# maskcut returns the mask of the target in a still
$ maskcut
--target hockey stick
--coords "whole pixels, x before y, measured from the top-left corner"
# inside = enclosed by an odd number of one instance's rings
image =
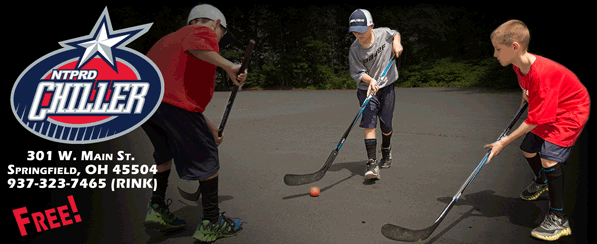
[[[221,122],[218,131],[218,136],[221,137],[227,121],[229,115],[237,93],[240,87],[235,85],[231,93]],[[237,75],[244,73],[246,71],[250,55],[254,46],[255,42],[254,40],[250,40],[245,52],[243,62],[242,60],[241,66]],[[188,200],[195,201],[199,200],[200,192],[199,187],[195,193],[188,193],[178,188],[179,194],[184,198]]]
[[[381,231],[384,236],[390,239],[400,241],[414,242],[424,240],[429,237],[442,221],[466,188],[473,180],[486,162],[490,154],[491,148],[485,155],[481,161],[459,190],[453,197],[451,201],[432,225],[424,229],[414,230],[390,224],[386,224],[382,226]],[[518,111],[516,115],[512,120],[509,125],[498,138],[498,141],[504,138],[528,106],[528,102],[524,102],[522,106]]]
[[[239,89],[239,86],[234,86],[233,91],[232,91],[227,104],[222,120],[220,124],[218,132],[218,136],[221,137],[228,118],[230,112],[235,99],[237,93]],[[245,53],[244,58],[238,73],[237,75],[244,73],[247,67],[249,58],[253,48],[255,41],[254,40],[250,40]]]
[[[313,173],[305,174],[286,174],[284,177],[284,181],[286,185],[293,186],[298,185],[302,185],[318,181],[325,175],[327,171],[330,167],[338,154],[339,151],[349,134],[351,130],[354,126],[372,97],[374,92],[372,90],[362,104],[359,111],[348,128],[345,132],[337,145],[335,149],[333,149],[323,166],[317,171]],[[384,77],[391,66],[395,60],[393,57],[388,65],[385,69],[380,79]]]

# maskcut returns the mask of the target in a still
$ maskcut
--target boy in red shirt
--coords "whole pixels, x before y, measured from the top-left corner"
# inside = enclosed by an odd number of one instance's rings
[[[209,242],[221,237],[233,236],[242,229],[240,220],[227,218],[219,212],[218,201],[218,180],[219,160],[217,147],[223,140],[218,135],[218,127],[202,114],[212,98],[215,85],[216,66],[223,68],[235,85],[241,86],[246,78],[246,73],[237,76],[240,67],[219,55],[219,47],[224,46],[235,39],[228,32],[223,14],[217,8],[204,4],[193,7],[188,18],[188,25],[160,39],[150,50],[147,55],[161,70],[165,89],[162,104],[154,114],[143,126],[154,147],[154,156],[158,173],[153,176],[157,179],[157,190],[152,193],[144,226],[163,231],[172,231],[186,227],[185,221],[173,215],[164,200],[172,161],[174,161],[180,179],[199,180],[203,210],[203,216],[193,237],[200,241]]]
[[[520,147],[523,154],[536,176],[535,180],[521,193],[521,198],[528,200],[534,200],[545,191],[549,191],[550,211],[546,215],[542,224],[531,232],[532,236],[540,239],[553,241],[562,236],[570,235],[571,231],[569,223],[563,212],[563,198],[564,180],[560,164],[566,161],[573,146],[588,120],[590,108],[590,99],[587,89],[572,72],[563,66],[549,59],[527,52],[530,36],[528,28],[523,22],[516,20],[511,20],[498,27],[491,35],[491,40],[495,50],[494,55],[503,67],[512,64],[522,91],[522,100],[528,102],[528,117],[519,127],[508,136],[501,140],[485,146],[492,148],[487,162],[500,153],[503,148],[521,136],[526,135]]]

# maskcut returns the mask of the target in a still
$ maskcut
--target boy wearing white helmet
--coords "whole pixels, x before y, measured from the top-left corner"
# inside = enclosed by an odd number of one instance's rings
[[[218,147],[223,140],[218,134],[218,127],[202,114],[212,98],[215,86],[216,66],[224,69],[235,85],[242,86],[247,76],[246,72],[237,76],[241,64],[235,64],[223,57],[219,53],[220,48],[233,42],[234,38],[228,31],[225,16],[212,5],[202,4],[196,6],[190,11],[186,25],[175,32],[167,35],[154,44],[147,55],[161,70],[165,87],[162,103],[156,112],[143,126],[154,147],[154,158],[157,165],[157,172],[154,176],[157,182],[156,190],[152,194],[144,226],[163,231],[172,231],[186,227],[185,221],[173,215],[164,200],[172,162],[173,160],[180,179],[199,181],[203,208],[203,216],[193,237],[200,241],[214,241],[219,238],[233,236],[242,229],[241,221],[228,218],[221,214],[218,205],[218,174],[219,166]]]

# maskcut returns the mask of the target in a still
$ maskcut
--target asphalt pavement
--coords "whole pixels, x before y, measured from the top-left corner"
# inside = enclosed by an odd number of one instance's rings
[[[238,94],[224,133],[224,142],[219,146],[221,166],[219,181],[220,208],[226,215],[243,220],[243,231],[236,236],[218,240],[214,243],[401,243],[384,238],[380,229],[386,222],[418,230],[431,225],[487,152],[483,146],[496,140],[518,110],[520,103],[520,91],[489,91],[478,89],[448,88],[397,88],[392,141],[393,166],[381,170],[381,180],[364,181],[366,155],[363,129],[354,127],[330,169],[321,181],[301,186],[286,186],[283,181],[284,174],[312,173],[321,167],[358,111],[359,106],[355,90],[314,91],[309,90],[275,91],[242,91]],[[508,147],[481,171],[440,225],[424,243],[542,243],[530,236],[530,231],[541,223],[549,205],[547,194],[532,202],[520,200],[519,193],[533,180],[533,173],[519,151],[520,138]],[[49,196],[53,202],[62,202],[67,194],[75,197],[84,222],[34,235],[25,241],[35,243],[62,240],[66,243],[193,243],[192,236],[201,216],[201,204],[181,198],[176,188],[191,192],[197,189],[197,182],[180,180],[174,170],[171,174],[167,197],[172,199],[171,211],[188,222],[186,230],[165,234],[144,229],[142,225],[151,190],[135,188],[112,191],[104,189],[74,191],[56,190]],[[588,128],[586,128],[565,166],[566,191],[565,212],[571,219],[572,235],[560,239],[558,243],[587,243],[587,198]],[[153,148],[141,128],[110,142],[91,145],[90,150],[110,152],[127,151],[135,157],[134,163],[151,165]],[[217,92],[204,114],[217,125],[220,121],[230,92]],[[319,197],[310,197],[310,186],[318,186],[321,190]],[[68,146],[73,151],[88,147]],[[515,126],[526,118],[526,112]]]

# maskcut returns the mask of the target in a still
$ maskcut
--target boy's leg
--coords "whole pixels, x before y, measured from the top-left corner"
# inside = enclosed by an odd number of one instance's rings
[[[540,239],[553,241],[558,239],[562,236],[566,236],[571,234],[571,231],[569,222],[563,211],[564,209],[563,201],[564,195],[564,176],[560,161],[561,163],[566,161],[571,150],[571,147],[564,148],[548,142],[545,142],[542,147],[541,152],[541,163],[546,176],[549,189],[550,208],[542,224],[531,232],[532,235]]]
[[[392,131],[391,130],[388,134],[382,132],[382,143],[381,150],[382,158],[380,161],[380,166],[383,168],[388,168],[390,167],[392,162],[391,149],[391,145],[390,140],[391,142]]]
[[[365,129],[364,139],[368,160],[366,165],[366,169],[364,178],[367,180],[374,179],[379,179],[379,166],[376,159],[376,148],[377,142],[376,138],[377,114],[379,110],[379,102],[377,96],[373,96],[364,110],[362,116],[360,127]],[[359,101],[359,105],[363,103],[366,97],[366,90],[357,90],[357,96]]]
[[[379,170],[380,172],[379,166],[376,160],[376,146],[377,144],[375,132],[375,128],[365,128],[365,143],[368,159],[366,166],[366,169],[364,177],[366,180],[379,179],[380,177]]]
[[[391,137],[393,133],[393,128],[392,123],[394,111],[395,103],[395,94],[394,85],[393,83],[386,87],[385,87],[379,91],[380,95],[380,126],[382,134],[382,142],[381,149],[382,157],[380,161],[380,166],[383,168],[389,168],[392,162],[391,151]]]
[[[186,222],[180,218],[171,213],[165,196],[168,185],[169,176],[171,171],[172,156],[169,150],[168,140],[165,132],[154,122],[150,119],[147,123],[142,126],[143,129],[149,138],[155,150],[153,156],[156,163],[157,172],[153,177],[156,181],[156,190],[152,192],[152,196],[147,208],[146,218],[143,225],[147,228],[163,231],[174,231],[186,227]],[[157,115],[163,111],[158,108]],[[170,203],[172,201],[168,199]]]
[[[161,105],[151,118],[146,123],[142,125],[142,128],[150,140],[154,149],[153,157],[156,165],[157,172],[153,177],[156,181],[156,190],[152,192],[152,196],[161,197],[161,199],[165,199],[165,195],[168,184],[169,175],[170,175],[173,158],[170,148],[168,133],[160,125],[165,123],[160,119],[163,117],[163,113],[166,113],[167,107]]]
[[[391,131],[387,133],[382,132],[382,148],[390,148],[391,146],[391,138],[393,131]]]
[[[561,167],[561,164],[554,161],[542,159],[542,161],[549,187],[550,203],[550,208],[543,221],[540,226],[531,231],[531,235],[539,239],[550,241],[554,241],[563,236],[566,236],[571,234],[570,224],[563,211],[563,199],[564,179]]]
[[[219,216],[218,195],[218,173],[206,179],[199,181],[200,185],[200,189],[202,196],[203,218],[210,221],[215,222]]]
[[[547,183],[550,190],[549,192],[550,204],[550,210],[556,213],[560,218],[563,217],[563,205],[564,183],[564,178],[561,166],[561,164],[552,160],[542,159],[542,164],[544,168],[545,174],[547,178]]]
[[[365,128],[365,136],[364,134],[365,141],[365,145],[368,159],[376,160],[376,148],[377,142],[375,132],[376,134],[376,132],[375,128]]]
[[[219,238],[233,236],[242,230],[242,224],[240,220],[228,218],[219,212],[218,199],[218,173],[217,173],[203,180],[200,180],[200,187],[202,198],[203,216],[193,237],[198,240],[204,242],[212,242]]]
[[[156,181],[156,190],[152,192],[152,196],[149,204],[148,205],[146,217],[143,225],[147,228],[154,229],[166,232],[178,230],[186,227],[186,222],[182,219],[176,216],[170,212],[169,207],[171,200],[167,203],[165,199],[165,195],[168,184],[169,175],[171,171],[170,169],[172,160],[168,162],[157,166],[157,173],[153,176]]]
[[[535,176],[535,180],[531,182],[531,183],[526,189],[521,192],[520,197],[524,200],[534,200],[538,198],[542,193],[547,192],[549,188],[547,183],[547,179],[541,163],[540,153],[529,153],[522,151],[523,154],[526,160],[533,171]]]
[[[546,191],[548,191],[548,187],[542,165],[539,151],[541,150],[541,146],[544,142],[544,140],[532,133],[527,133],[520,147],[522,153],[529,165],[535,175],[535,179],[521,192],[520,197],[524,200],[533,200],[537,199],[540,195]]]
[[[536,183],[540,184],[544,184],[548,181],[547,180],[543,171],[543,169],[541,161],[541,155],[538,153],[530,153],[523,151],[522,152],[522,153],[532,170],[535,176]]]
[[[185,171],[195,179],[199,180],[199,186],[201,194],[201,203],[203,208],[202,217],[194,234],[193,238],[203,242],[212,242],[219,238],[233,236],[242,230],[242,225],[240,220],[232,219],[225,217],[220,211],[218,202],[219,196],[219,192],[218,188],[219,182],[219,157],[216,143],[212,133],[207,125],[207,121],[203,115],[199,113],[193,113],[194,119],[192,120],[196,135],[184,143],[188,143],[180,146],[185,148],[196,146],[191,150],[193,155],[184,169],[179,170],[177,165],[177,172]]]
[[[168,185],[169,176],[171,171],[171,166],[172,160],[171,160],[166,163],[157,165],[156,166],[157,173],[152,177],[156,180],[156,187],[155,191],[152,192],[152,199],[154,195],[163,198],[161,199],[165,199],[165,195]]]

